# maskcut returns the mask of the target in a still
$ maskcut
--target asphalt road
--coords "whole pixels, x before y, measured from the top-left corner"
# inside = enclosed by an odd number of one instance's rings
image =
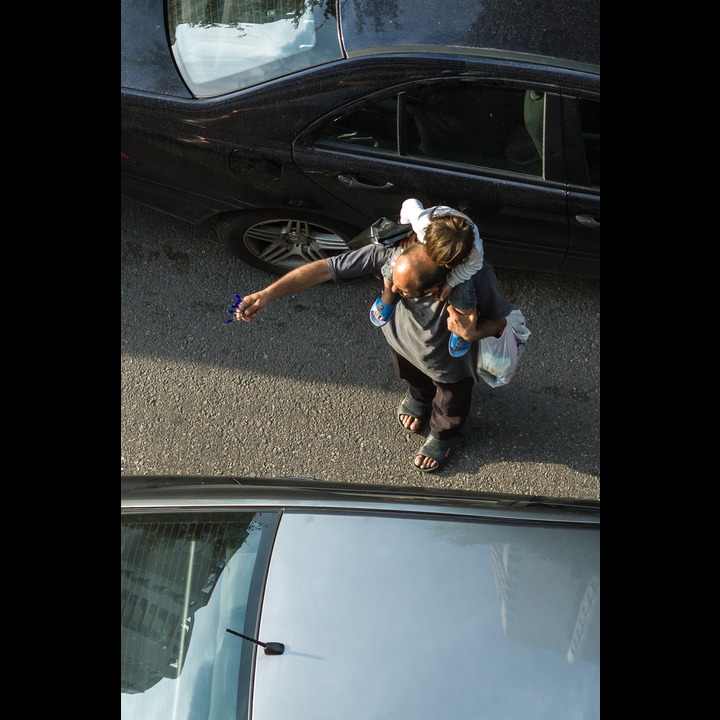
[[[532,332],[517,375],[509,386],[495,389],[483,384],[476,387],[464,447],[437,473],[422,474],[412,467],[412,458],[424,439],[402,432],[395,413],[404,390],[391,369],[389,352],[381,334],[368,320],[368,311],[380,288],[379,280],[363,279],[343,288],[326,283],[271,304],[254,323],[223,324],[235,292],[241,295],[266,287],[276,277],[254,269],[229,255],[217,240],[212,221],[193,226],[123,198],[121,208],[121,474],[231,475],[261,477],[301,476],[327,480],[600,499],[600,280],[495,269],[509,299],[523,311]]]

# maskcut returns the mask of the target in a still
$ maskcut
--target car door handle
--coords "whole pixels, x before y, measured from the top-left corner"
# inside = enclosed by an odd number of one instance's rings
[[[585,226],[590,228],[597,229],[600,227],[600,222],[592,216],[588,215],[576,215],[575,218],[578,222]]]
[[[340,182],[352,189],[359,189],[379,191],[386,191],[391,189],[395,186],[391,183],[386,182],[382,185],[374,183],[364,182],[354,176],[342,175],[338,175],[337,177]]]

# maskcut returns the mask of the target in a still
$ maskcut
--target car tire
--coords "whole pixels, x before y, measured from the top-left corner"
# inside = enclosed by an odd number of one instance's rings
[[[345,223],[302,211],[239,211],[219,218],[216,229],[221,242],[231,254],[252,266],[276,275],[281,275],[310,262],[339,254],[349,249],[349,241],[359,233],[358,229]]]

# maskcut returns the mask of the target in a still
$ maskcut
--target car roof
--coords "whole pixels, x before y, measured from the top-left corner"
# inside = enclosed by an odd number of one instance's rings
[[[557,66],[580,69],[600,68],[600,0],[556,0],[544,3],[526,0],[509,3],[505,0],[458,0],[448,5],[416,0],[396,0],[392,3],[382,0],[340,0],[340,14],[342,38],[348,56],[395,51],[453,52],[489,56],[514,57],[545,61]]]
[[[311,478],[173,477],[124,477],[120,496],[125,510],[251,508],[282,512],[268,568],[258,634],[260,642],[284,644],[281,657],[256,650],[252,716],[270,720],[289,718],[449,717],[476,718],[479,709],[493,717],[547,720],[565,716],[571,706],[574,718],[595,718],[599,703],[599,501],[545,498],[453,490],[322,482]]]

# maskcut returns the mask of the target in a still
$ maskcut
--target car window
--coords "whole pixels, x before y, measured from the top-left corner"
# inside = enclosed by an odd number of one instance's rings
[[[545,94],[531,89],[489,87],[479,83],[461,82],[421,85],[392,97],[368,104],[343,116],[324,128],[320,134],[320,142],[330,141],[429,160],[448,161],[539,176],[543,174]]]
[[[580,118],[587,166],[591,185],[599,187],[600,183],[600,102],[586,99],[579,99]]]
[[[124,516],[121,527],[121,708],[122,720],[177,718],[236,718],[238,701],[238,677],[253,655],[256,646],[231,633],[226,628],[248,635],[256,631],[260,596],[278,513],[243,512],[231,514],[149,514]]]
[[[275,0],[271,4],[265,0],[168,0],[166,7],[169,38],[175,62],[189,89],[197,97],[215,96],[247,87],[342,57],[338,36],[335,6],[335,0]]]

